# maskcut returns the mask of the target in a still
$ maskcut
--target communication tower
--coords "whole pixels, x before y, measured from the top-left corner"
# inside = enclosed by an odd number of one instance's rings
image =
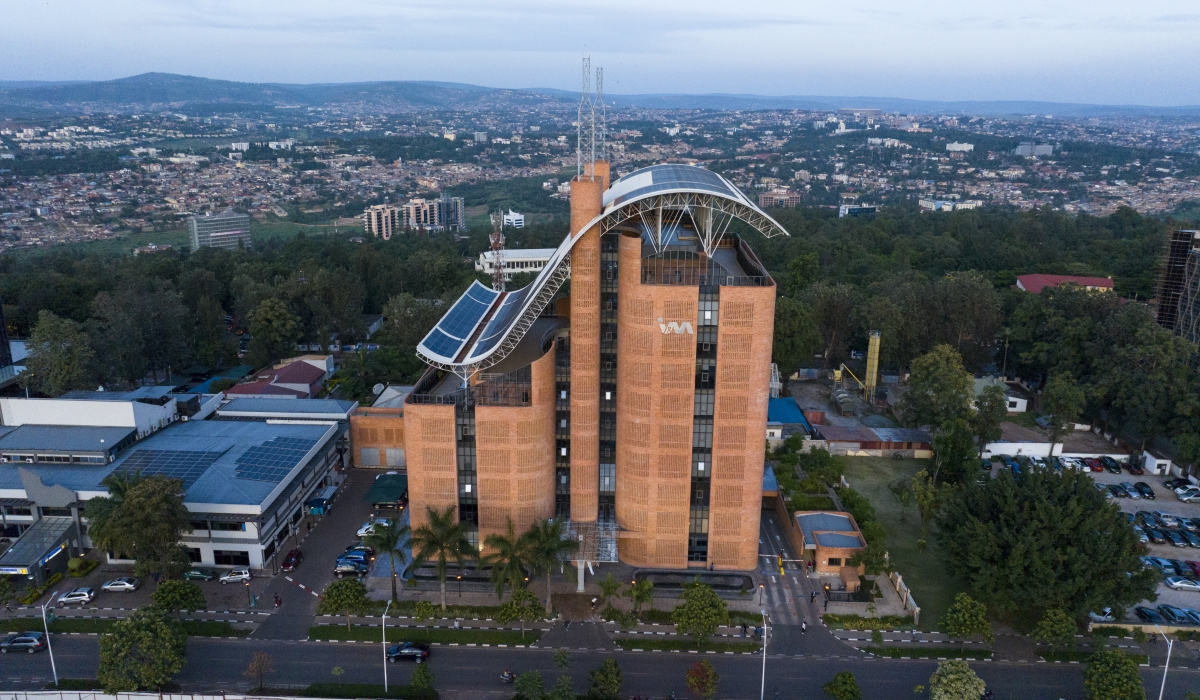
[[[493,255],[492,287],[495,292],[505,292],[505,269],[503,253],[504,240],[503,229],[503,208],[490,216],[493,226],[493,230],[490,236],[490,245]]]
[[[597,159],[606,160],[606,110],[603,100],[603,68],[596,68],[596,90],[593,94],[591,82],[591,63],[590,55],[582,59],[581,96],[577,116],[577,177],[594,176],[594,164]]]

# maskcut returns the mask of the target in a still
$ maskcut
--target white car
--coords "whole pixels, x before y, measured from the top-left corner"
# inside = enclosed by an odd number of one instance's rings
[[[1177,497],[1180,501],[1189,502],[1196,500],[1200,500],[1200,487],[1190,486],[1182,489],[1176,490]]]
[[[220,576],[219,580],[221,584],[237,583],[242,582],[247,582],[251,579],[251,575],[249,569],[234,569]]]
[[[390,525],[388,519],[378,518],[364,523],[357,532],[357,536],[361,538],[368,536],[372,533],[376,524],[386,527]]]
[[[1188,577],[1178,576],[1172,576],[1165,579],[1165,583],[1171,588],[1176,590],[1195,591],[1200,592],[1200,581]]]
[[[134,592],[140,585],[140,580],[132,577],[122,577],[105,582],[101,587],[103,590],[111,592]]]
[[[89,603],[95,598],[95,592],[90,587],[81,587],[61,594],[56,601],[60,604],[72,604],[70,603],[85,604]]]
[[[1101,623],[1110,622],[1115,622],[1115,617],[1112,613],[1112,607],[1105,607],[1101,612],[1089,612],[1088,615],[1089,619],[1093,622]]]

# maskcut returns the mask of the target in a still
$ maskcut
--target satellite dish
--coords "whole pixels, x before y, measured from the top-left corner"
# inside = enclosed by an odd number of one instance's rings
[[[381,383],[378,383],[373,386],[372,390],[373,394],[377,396],[381,394],[385,389],[385,385]]]

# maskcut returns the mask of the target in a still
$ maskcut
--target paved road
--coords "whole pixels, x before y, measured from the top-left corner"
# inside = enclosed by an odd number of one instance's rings
[[[343,668],[342,682],[383,682],[382,650],[379,645],[276,641],[192,639],[189,643],[189,662],[178,678],[187,691],[243,691],[249,687],[242,674],[254,651],[263,650],[272,655],[276,671],[269,682],[285,686],[335,680],[331,673],[334,666]],[[912,698],[912,687],[926,683],[937,662],[870,659],[795,658],[770,655],[767,660],[766,696],[784,698],[822,698],[819,688],[840,670],[852,670],[868,698]],[[519,672],[535,669],[551,680],[558,675],[549,650],[435,647],[430,664],[439,685],[448,698],[510,698],[512,689],[497,682],[500,672],[506,668]],[[1083,697],[1080,665],[980,662],[971,664],[1001,699],[1033,700]],[[672,690],[687,698],[683,679],[687,666],[700,657],[688,654],[616,652],[615,656],[624,673],[624,693],[662,697]],[[722,698],[757,698],[762,666],[761,656],[706,655],[720,672]],[[56,635],[53,644],[61,678],[95,677],[97,662],[97,637]],[[10,654],[0,659],[0,689],[32,689],[51,680],[49,655]],[[595,668],[608,653],[593,651],[572,651],[571,675],[578,693],[586,690],[587,671]],[[1200,673],[1193,671],[1170,672],[1166,697],[1181,700],[1186,690],[1200,687]],[[406,682],[413,668],[406,663],[388,666],[391,682]],[[1162,669],[1145,669],[1143,673],[1147,688],[1157,689]]]

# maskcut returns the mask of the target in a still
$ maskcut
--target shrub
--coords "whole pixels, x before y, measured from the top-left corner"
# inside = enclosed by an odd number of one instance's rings
[[[845,509],[853,515],[861,529],[867,523],[876,520],[875,509],[866,498],[850,487],[839,487],[834,489],[841,500]]]
[[[913,627],[913,620],[911,616],[895,616],[865,617],[849,614],[842,615],[834,614],[825,614],[823,618],[824,623],[832,629],[863,630],[899,630]]]

